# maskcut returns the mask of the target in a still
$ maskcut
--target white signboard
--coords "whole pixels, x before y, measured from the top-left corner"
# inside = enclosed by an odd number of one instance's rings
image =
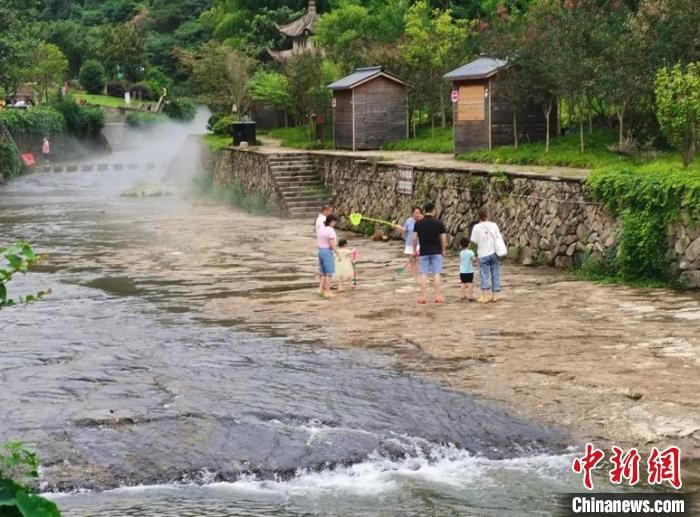
[[[337,104],[337,101],[335,97],[333,97],[332,100],[332,108],[335,108]]]
[[[459,100],[459,90],[452,90],[451,93],[451,99],[452,103],[457,103]]]
[[[411,195],[413,192],[413,188],[414,168],[411,166],[402,166],[404,165],[398,167],[397,192],[402,194]]]

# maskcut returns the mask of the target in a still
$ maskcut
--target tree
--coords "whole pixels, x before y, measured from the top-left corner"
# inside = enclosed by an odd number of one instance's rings
[[[336,62],[342,64],[344,71],[348,72],[359,66],[367,66],[373,51],[377,46],[395,45],[402,36],[405,28],[405,18],[409,3],[407,0],[398,0],[390,2],[364,2],[367,6],[356,0],[341,0],[332,11],[323,15],[316,28],[316,42],[325,50],[327,55]]]
[[[527,69],[527,57],[524,51],[526,36],[525,18],[517,10],[509,14],[503,9],[494,21],[485,37],[485,45],[488,49],[489,56],[503,60],[508,64],[499,71],[495,87],[503,98],[507,99],[512,113],[513,139],[513,145],[517,148],[519,143],[518,134],[518,114],[528,93]]]
[[[132,83],[143,79],[147,63],[145,48],[145,36],[135,22],[127,22],[116,26],[106,26],[102,32],[102,43],[97,52],[103,63],[109,78],[123,78]]]
[[[194,87],[198,94],[211,104],[227,105],[231,111],[242,115],[247,114],[250,108],[251,99],[249,90],[251,77],[257,64],[255,60],[237,50],[214,41],[210,41],[197,52],[189,52],[182,49],[176,49],[176,54],[184,67],[190,71]]]
[[[655,84],[656,104],[656,115],[662,130],[669,142],[677,148],[682,156],[684,166],[687,167],[692,162],[700,137],[700,63],[690,63],[685,71],[680,64],[675,65],[672,69],[662,68],[657,71]]]
[[[0,5],[0,86],[6,91],[10,91],[19,84],[22,73],[26,72],[24,64],[31,53],[31,49],[38,45],[38,39],[31,29],[29,23],[36,15],[36,8],[40,2],[36,0],[1,0]]]
[[[328,110],[330,98],[330,93],[325,86],[333,79],[329,76],[336,72],[329,69],[332,65],[317,54],[299,54],[288,61],[285,70],[288,79],[289,91],[292,101],[292,111],[298,120],[307,120],[310,127],[309,138],[312,134],[311,127],[314,121],[313,115],[325,114]]]
[[[290,93],[288,78],[278,72],[262,70],[258,70],[252,78],[250,87],[251,99],[262,102],[285,112],[285,124],[287,119],[286,114],[291,109],[293,104],[292,97]]]
[[[57,82],[62,82],[68,67],[68,62],[66,57],[56,45],[48,43],[42,43],[34,53],[32,67],[30,74],[32,78],[37,84],[41,85],[41,90],[47,103],[49,102],[48,93],[49,86]]]
[[[603,40],[601,45],[602,51],[600,66],[595,72],[598,89],[603,97],[607,101],[618,120],[619,135],[618,140],[618,149],[623,150],[625,143],[624,129],[625,125],[625,117],[628,111],[639,98],[651,93],[651,75],[652,71],[648,65],[646,45],[641,36],[630,24],[630,18],[629,11],[621,4],[605,18],[606,25],[596,32]]]
[[[80,69],[79,78],[81,86],[89,93],[94,94],[99,94],[103,92],[105,85],[105,70],[101,63],[95,60],[89,60],[84,63]]]
[[[402,48],[407,62],[412,65],[416,76],[411,82],[423,91],[418,94],[428,101],[428,107],[431,113],[431,126],[434,131],[434,113],[440,111],[442,127],[446,127],[446,103],[450,86],[442,78],[442,74],[464,58],[469,34],[469,26],[463,21],[454,20],[450,11],[431,10],[427,0],[419,0],[407,11],[405,19],[406,35]]]

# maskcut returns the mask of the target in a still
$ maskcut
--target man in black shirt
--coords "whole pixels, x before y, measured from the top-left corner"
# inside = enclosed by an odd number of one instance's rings
[[[440,294],[442,266],[447,247],[447,234],[444,224],[435,217],[435,204],[427,201],[424,208],[424,218],[415,223],[413,244],[414,254],[418,255],[418,245],[420,245],[420,256],[419,260],[421,279],[421,298],[417,301],[422,304],[426,304],[426,296],[428,275],[434,275],[435,303],[443,303],[444,301]]]

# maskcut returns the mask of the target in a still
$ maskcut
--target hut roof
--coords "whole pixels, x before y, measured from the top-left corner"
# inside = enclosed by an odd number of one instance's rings
[[[486,79],[494,75],[507,65],[507,61],[489,57],[481,57],[473,61],[444,75],[443,78],[450,80],[469,80]]]
[[[376,66],[374,67],[358,68],[351,74],[343,78],[328,85],[328,89],[337,90],[352,89],[368,81],[381,76],[405,86],[406,83],[396,76],[384,71],[381,66]]]
[[[315,2],[314,0],[310,0],[308,9],[304,16],[286,25],[277,25],[278,30],[289,37],[297,37],[303,35],[305,30],[314,35],[316,24],[320,17],[317,12]]]

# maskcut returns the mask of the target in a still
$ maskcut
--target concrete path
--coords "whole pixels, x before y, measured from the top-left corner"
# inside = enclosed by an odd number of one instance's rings
[[[312,154],[347,156],[353,156],[359,159],[368,159],[386,163],[390,163],[438,169],[474,170],[492,172],[508,172],[520,174],[549,176],[585,179],[590,173],[590,169],[583,169],[567,167],[525,165],[492,164],[457,160],[452,154],[438,153],[429,153],[413,151],[396,151],[382,150],[360,151],[338,150],[304,150],[286,147],[282,147],[279,140],[264,136],[257,139],[264,144],[254,149],[263,153],[297,153],[304,152]]]

